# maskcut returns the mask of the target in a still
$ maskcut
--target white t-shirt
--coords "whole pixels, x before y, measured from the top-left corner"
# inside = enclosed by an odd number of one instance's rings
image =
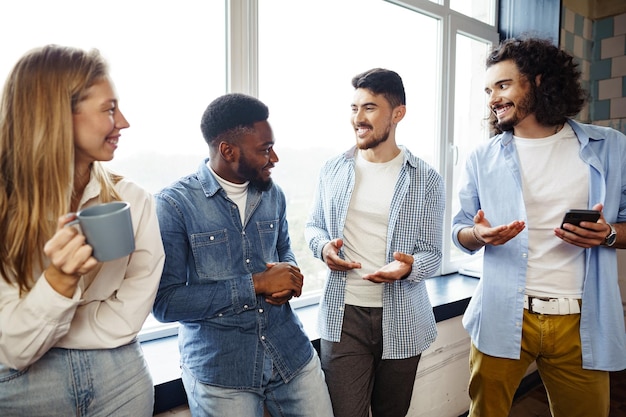
[[[563,216],[568,209],[587,209],[589,201],[589,168],[579,157],[580,145],[571,127],[567,123],[557,134],[541,139],[527,139],[514,137],[520,163],[524,200],[528,217],[527,224],[529,240],[528,269],[526,283],[526,293],[532,296],[581,298],[585,266],[584,249],[565,242],[555,236],[553,229],[560,226]]]
[[[355,184],[347,214],[344,230],[344,252],[348,260],[361,263],[361,268],[348,271],[347,275],[345,301],[346,304],[367,307],[382,307],[382,299],[383,285],[362,279],[363,275],[375,272],[386,264],[386,254],[387,232],[391,202],[398,177],[404,158],[402,151],[393,159],[384,163],[373,163],[365,160],[358,151],[355,160]]]

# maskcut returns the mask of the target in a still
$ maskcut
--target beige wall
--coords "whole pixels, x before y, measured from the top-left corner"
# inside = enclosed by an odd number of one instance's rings
[[[562,0],[562,6],[572,10],[579,14],[594,20],[616,15],[621,14],[626,12],[626,1],[622,0]]]

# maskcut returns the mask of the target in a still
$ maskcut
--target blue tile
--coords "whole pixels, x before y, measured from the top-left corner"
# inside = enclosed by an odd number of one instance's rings
[[[582,36],[583,34],[584,21],[584,17],[582,15],[576,14],[575,13],[574,30],[575,35]]]
[[[610,115],[610,100],[598,100],[592,102],[590,110],[591,110],[591,120],[595,121],[602,120],[608,120]]]
[[[601,41],[598,40],[594,37],[592,49],[592,60],[595,61],[599,61],[601,58]]]
[[[596,97],[598,97],[598,91],[599,85],[598,81],[591,81],[590,80],[588,89],[589,95],[589,99],[590,103],[594,102]]]
[[[572,54],[574,50],[574,34],[570,32],[566,31],[565,30],[564,49]]]
[[[614,31],[614,19],[611,17],[602,19],[595,22],[593,26],[594,35],[594,39],[598,42],[606,38],[613,37]]]
[[[610,59],[599,60],[592,62],[590,72],[590,76],[591,80],[601,80],[611,78],[611,67],[612,59],[608,58]]]
[[[592,40],[583,40],[583,58],[586,60],[592,60],[593,42]]]

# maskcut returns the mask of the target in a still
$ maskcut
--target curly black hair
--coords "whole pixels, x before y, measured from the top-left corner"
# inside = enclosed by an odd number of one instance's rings
[[[537,121],[544,125],[556,125],[565,123],[566,119],[577,115],[583,107],[587,99],[587,93],[582,87],[580,83],[581,72],[578,64],[571,55],[553,45],[549,40],[529,37],[521,37],[504,40],[489,55],[486,60],[486,67],[508,60],[513,60],[519,71],[529,82],[531,86],[531,92],[534,96],[534,111]],[[501,133],[495,115],[491,113],[488,119],[494,133]],[[540,80],[539,86],[535,81],[538,75]]]
[[[267,106],[259,100],[251,96],[238,93],[231,93],[219,97],[211,102],[203,113],[200,126],[203,136],[209,146],[213,146],[220,140],[231,140],[229,133],[244,128],[252,128],[254,123],[267,120],[269,116],[269,110]]]

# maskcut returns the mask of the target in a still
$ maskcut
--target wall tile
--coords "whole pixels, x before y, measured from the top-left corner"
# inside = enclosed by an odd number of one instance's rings
[[[626,35],[621,35],[604,39],[601,42],[601,53],[600,58],[603,59],[615,57],[624,55],[624,52],[626,40]]]
[[[597,41],[610,37],[614,36],[614,18],[605,18],[607,19],[602,19],[595,22],[594,27],[594,39]]]
[[[610,99],[614,98],[621,97],[622,89],[622,77],[618,78],[613,78],[604,80],[600,80],[598,83],[599,86],[598,91],[598,99],[601,100]]]
[[[593,40],[584,40],[584,58],[587,60],[591,60],[593,57],[592,50],[593,52]]]
[[[626,118],[626,97],[620,97],[609,100],[611,101],[610,110],[610,118],[613,119]]]
[[[573,41],[573,55],[577,57],[581,57],[584,58],[585,56],[584,41],[582,37],[577,35],[575,35]]]
[[[596,100],[598,96],[598,81],[590,81],[589,85],[589,89],[588,89],[590,97],[589,100],[592,101]]]
[[[622,77],[622,96],[625,97],[626,97],[626,76]]]
[[[591,103],[591,118],[594,122],[600,120],[609,119],[610,115],[610,100],[597,100]]]
[[[572,11],[569,9],[565,9],[563,25],[564,29],[568,31],[573,33],[575,28],[575,26],[576,14]]]
[[[592,40],[593,38],[593,22],[592,20],[588,18],[584,18],[583,37],[588,40]]]
[[[611,70],[611,77],[616,77],[625,76],[626,74],[626,55],[622,55],[622,56],[615,57],[610,61],[612,61]]]
[[[580,64],[580,69],[582,74],[581,77],[582,80],[588,83],[590,79],[590,74],[591,62],[588,60],[583,60]]]
[[[566,51],[572,52],[574,49],[574,39],[575,37],[573,33],[566,31],[565,31],[564,35],[565,35],[562,39],[564,46],[563,46]]]
[[[583,35],[584,23],[584,19],[583,15],[575,14],[574,24],[574,28],[573,32],[577,35],[581,36]]]
[[[620,15],[614,16],[614,36],[617,36],[622,34],[626,34],[626,13]]]
[[[611,78],[611,69],[612,59],[604,59],[606,60],[593,61],[591,69],[591,80],[599,80],[609,78]]]

